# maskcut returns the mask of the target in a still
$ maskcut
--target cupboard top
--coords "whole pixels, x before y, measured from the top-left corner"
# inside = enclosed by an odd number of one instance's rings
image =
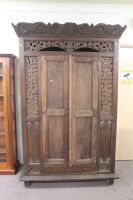
[[[43,36],[57,36],[76,37],[103,38],[120,38],[122,34],[126,28],[126,26],[122,26],[118,24],[114,25],[100,23],[96,25],[90,24],[92,25],[90,25],[86,23],[81,24],[71,23],[67,23],[63,24],[55,23],[51,24],[51,23],[46,24],[42,22],[31,23],[21,22],[17,24],[16,25],[12,24],[14,28],[16,33],[17,33],[18,37],[29,37],[34,36],[32,37]]]

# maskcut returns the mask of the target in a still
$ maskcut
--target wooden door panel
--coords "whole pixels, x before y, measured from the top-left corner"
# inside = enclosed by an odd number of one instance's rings
[[[65,114],[65,109],[47,109],[47,116],[64,116]]]
[[[63,121],[63,117],[49,117],[48,120],[48,134],[49,132],[48,140],[48,144],[49,148],[48,157],[50,159],[60,159],[64,157],[63,152],[64,154],[63,149],[64,144],[63,137],[63,129],[64,125]]]
[[[78,117],[76,120],[76,131],[77,129],[76,138],[76,147],[79,147],[77,148],[76,149],[76,157],[77,161],[80,160],[85,159],[89,159],[91,156],[91,140],[92,134],[91,136],[92,132],[92,119],[87,117]]]
[[[43,149],[44,155],[44,165],[51,165],[64,164],[68,162],[68,126],[69,128],[68,119],[68,65],[68,57],[64,56],[42,56],[41,59],[41,63],[42,71],[41,69],[42,77],[42,82],[41,80],[42,88],[42,126],[44,150]]]
[[[71,81],[70,96],[71,94],[70,101],[70,111],[71,129],[70,135],[71,135],[69,143],[70,143],[70,150],[69,154],[70,162],[70,166],[73,165],[80,164],[95,163],[96,161],[97,141],[97,126],[98,104],[98,61],[96,57],[83,56],[83,57],[76,55],[78,56],[72,56],[71,59],[72,66],[70,75]]]
[[[47,82],[48,86],[48,108],[63,108],[64,104],[63,100],[64,92],[63,94],[64,90],[64,67],[62,66],[63,62],[64,61],[60,61],[59,60],[55,61],[49,61],[48,64],[48,78]]]
[[[92,74],[91,69],[91,63],[85,63],[85,62],[83,63],[78,61],[78,63],[76,67],[76,96],[77,94],[76,101],[76,109],[78,110],[82,110],[91,109],[91,92],[92,82],[91,84],[92,80],[91,82],[92,75],[91,77]]]

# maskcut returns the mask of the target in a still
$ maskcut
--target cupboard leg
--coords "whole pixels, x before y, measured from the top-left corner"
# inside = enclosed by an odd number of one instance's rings
[[[26,188],[29,188],[31,184],[31,182],[27,181],[25,181],[24,184]]]
[[[109,185],[113,185],[114,181],[114,179],[110,179],[109,177],[108,181]]]

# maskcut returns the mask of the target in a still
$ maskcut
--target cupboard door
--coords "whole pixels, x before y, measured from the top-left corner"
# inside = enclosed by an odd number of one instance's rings
[[[44,165],[57,165],[64,164],[68,163],[68,126],[69,128],[68,119],[68,108],[69,104],[68,97],[68,57],[66,56],[52,56],[48,55],[50,56],[42,56],[41,59],[41,77],[42,75],[41,83],[42,89],[41,87],[42,95],[42,125],[43,143]]]
[[[96,163],[97,145],[97,128],[98,102],[98,59],[95,57],[84,56],[76,55],[71,57],[70,76],[70,118],[69,116],[70,124],[70,132],[69,143],[70,149],[69,153],[70,165],[81,164]]]

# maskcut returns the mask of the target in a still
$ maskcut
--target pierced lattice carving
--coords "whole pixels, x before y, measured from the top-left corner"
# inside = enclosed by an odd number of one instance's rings
[[[28,51],[38,51],[42,49],[44,49],[50,47],[57,47],[61,48],[66,51],[70,50],[73,51],[80,48],[91,48],[96,50],[100,52],[113,52],[113,42],[109,41],[73,41],[54,41],[38,40],[26,40],[25,43],[25,50]]]
[[[25,65],[26,81],[26,100],[27,112],[27,116],[30,117],[34,117],[38,116],[39,109],[38,106],[38,100],[39,102],[38,97],[38,65],[37,61],[38,63],[37,57],[25,57]]]
[[[104,116],[108,116],[112,115],[112,100],[113,84],[113,59],[111,58],[102,58],[101,61],[101,114]]]

